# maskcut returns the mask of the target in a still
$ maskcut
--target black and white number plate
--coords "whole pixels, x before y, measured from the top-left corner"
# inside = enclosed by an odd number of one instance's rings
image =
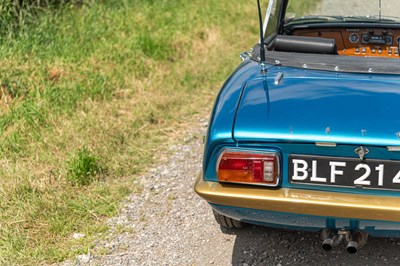
[[[346,187],[356,187],[380,189],[400,190],[400,161],[376,160],[368,160],[360,161],[360,159],[351,158],[329,157],[325,157],[298,155],[289,155],[289,183],[306,184]]]

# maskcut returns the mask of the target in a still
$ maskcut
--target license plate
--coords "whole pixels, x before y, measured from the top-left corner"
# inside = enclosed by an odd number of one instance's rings
[[[289,182],[292,183],[344,187],[352,187],[395,190],[400,190],[400,161],[376,160],[363,160],[352,158],[326,157],[299,155],[289,155]]]

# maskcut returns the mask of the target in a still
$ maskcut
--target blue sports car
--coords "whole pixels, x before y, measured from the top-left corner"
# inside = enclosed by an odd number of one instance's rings
[[[400,237],[400,19],[392,14],[396,9],[383,8],[384,1],[342,1],[343,11],[339,15],[331,10],[324,10],[316,15],[298,16],[287,11],[292,0],[269,0],[266,18],[262,20],[259,2],[260,41],[250,52],[241,54],[243,61],[223,85],[212,112],[205,145],[203,169],[195,184],[195,191],[211,205],[216,219],[221,226],[229,228],[240,227],[247,223],[298,230],[320,231],[322,236],[322,247],[327,251],[344,240],[350,253],[354,253],[367,242],[368,236]],[[355,2],[359,3],[358,8],[345,8]]]

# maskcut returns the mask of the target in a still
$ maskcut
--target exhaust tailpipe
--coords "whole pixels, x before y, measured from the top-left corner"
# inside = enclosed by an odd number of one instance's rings
[[[323,243],[322,244],[322,248],[327,251],[330,251],[333,247],[338,237],[337,236],[337,232],[328,229],[324,229],[322,232]]]
[[[364,232],[358,231],[354,231],[349,234],[347,238],[348,244],[346,250],[351,254],[355,254],[362,246],[366,244],[368,238],[368,234]]]
[[[345,240],[347,241],[347,245],[346,250],[351,254],[357,253],[360,248],[364,246],[367,242],[368,238],[368,234],[366,232],[360,231],[339,230],[339,231],[328,229],[324,229],[321,234],[323,240],[322,247],[324,250],[328,251],[332,250],[332,248],[340,243]]]
[[[350,243],[349,241],[346,249],[350,254],[354,254],[358,251],[359,245],[360,244],[356,241],[350,241]]]

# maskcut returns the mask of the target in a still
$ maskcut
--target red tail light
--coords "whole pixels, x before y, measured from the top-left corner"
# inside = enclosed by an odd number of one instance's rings
[[[276,187],[279,183],[279,158],[277,154],[273,152],[265,152],[256,153],[244,151],[225,150],[220,156],[217,167],[218,180],[221,182],[229,182],[236,183],[255,184]]]

